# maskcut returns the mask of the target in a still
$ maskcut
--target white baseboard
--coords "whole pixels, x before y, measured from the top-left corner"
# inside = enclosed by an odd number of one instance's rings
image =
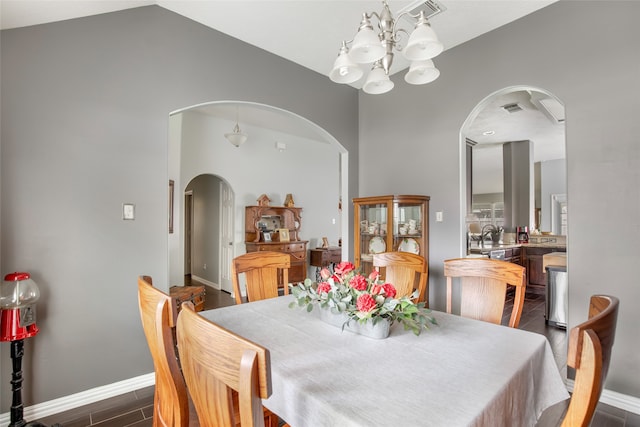
[[[599,402],[636,414],[640,415],[640,398],[635,397],[604,389],[599,400]],[[567,378],[566,382],[568,390],[573,391],[574,381]]]
[[[202,283],[213,288],[217,290],[221,290],[221,285],[207,280],[200,277],[196,276],[192,274],[192,280],[195,281]]]
[[[71,395],[38,404],[24,408],[24,416],[25,420],[35,420],[59,413],[102,400],[153,385],[155,382],[155,377],[154,373],[149,373],[144,375],[115,383],[95,388]],[[604,389],[599,402],[636,414],[640,414],[640,398],[627,395]],[[10,413],[0,414],[0,426],[7,426],[10,421]],[[567,380],[567,388],[571,391],[573,388],[573,380]]]
[[[24,408],[23,415],[25,420],[30,421],[39,419],[109,398],[150,386],[155,384],[155,373],[151,373],[103,386],[98,387],[63,397]],[[0,426],[8,426],[10,419],[10,413],[0,414]]]

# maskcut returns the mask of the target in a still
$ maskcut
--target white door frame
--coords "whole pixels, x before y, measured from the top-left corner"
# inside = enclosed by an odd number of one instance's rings
[[[220,224],[220,255],[218,273],[219,271],[218,283],[220,284],[221,290],[232,293],[231,266],[234,256],[234,248],[233,243],[234,231],[234,216],[235,196],[233,190],[224,180],[220,180],[220,202],[219,206]]]

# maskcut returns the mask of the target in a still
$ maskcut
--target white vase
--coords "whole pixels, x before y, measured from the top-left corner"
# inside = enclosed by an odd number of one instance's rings
[[[356,320],[352,319],[348,324],[345,324],[349,319],[345,313],[333,313],[330,308],[320,308],[320,319],[326,323],[342,329],[344,325],[344,330],[374,339],[383,339],[388,337],[390,332],[390,322],[386,319],[380,319],[374,326],[371,319],[369,319],[364,323],[360,323]]]

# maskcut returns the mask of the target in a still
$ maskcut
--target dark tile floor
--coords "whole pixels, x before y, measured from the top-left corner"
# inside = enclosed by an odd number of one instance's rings
[[[112,427],[141,427],[152,426],[153,386],[107,399],[62,413],[47,417],[38,421],[47,425],[59,423],[64,427],[85,427],[89,426]],[[545,325],[544,312],[544,297],[537,295],[527,295],[519,328],[543,334],[548,338],[561,372],[566,376],[566,331]],[[640,415],[633,414],[605,404],[599,404],[591,427],[640,427]],[[206,287],[205,310],[234,304],[234,300],[229,294]],[[509,300],[505,309],[505,319],[508,319],[512,304]],[[198,426],[196,417],[192,416],[191,426]]]

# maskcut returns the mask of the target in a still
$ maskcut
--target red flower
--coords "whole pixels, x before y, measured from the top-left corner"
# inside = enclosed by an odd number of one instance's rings
[[[319,294],[323,293],[327,293],[331,291],[331,286],[330,284],[326,282],[323,282],[319,284],[317,288],[317,293]]]
[[[376,308],[376,303],[373,297],[369,294],[362,294],[357,298],[356,305],[358,311],[365,312],[370,312]]]
[[[353,263],[345,261],[344,261],[335,266],[334,270],[336,274],[340,275],[344,275],[356,269]]]
[[[349,282],[349,285],[353,288],[359,291],[362,291],[367,289],[368,284],[366,280],[363,276],[358,274],[359,275],[355,275]]]
[[[383,286],[384,291],[386,296],[390,298],[395,298],[397,292],[395,288],[392,284],[388,283],[385,283]]]
[[[380,274],[379,271],[375,270],[373,270],[369,275],[369,280],[374,281],[376,281],[378,278]]]

